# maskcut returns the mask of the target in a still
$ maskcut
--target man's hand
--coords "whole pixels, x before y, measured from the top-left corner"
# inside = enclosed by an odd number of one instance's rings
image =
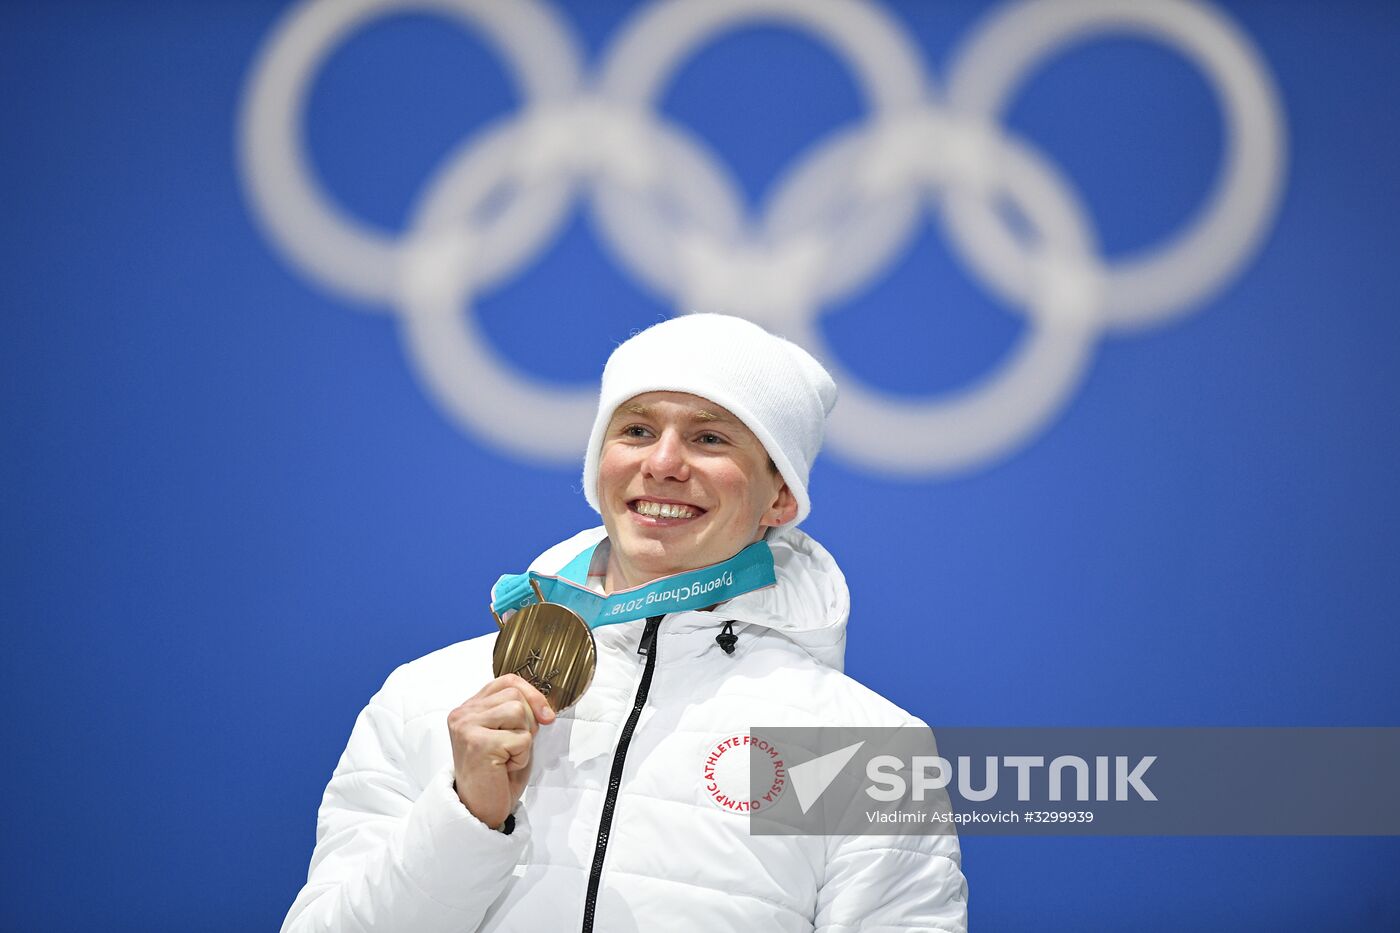
[[[519,675],[507,674],[493,680],[447,716],[453,754],[455,786],[458,797],[471,813],[488,826],[499,829],[513,809],[529,779],[533,738],[540,725],[554,722],[555,714],[542,693]]]

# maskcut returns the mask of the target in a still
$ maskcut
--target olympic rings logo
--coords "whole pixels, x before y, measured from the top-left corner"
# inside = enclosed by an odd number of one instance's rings
[[[253,67],[240,117],[241,171],[255,215],[291,264],[334,293],[397,314],[407,353],[436,399],[466,430],[519,457],[574,462],[585,444],[596,396],[592,389],[566,390],[525,378],[495,357],[474,324],[471,300],[516,275],[556,235],[578,195],[586,197],[612,253],[633,277],[667,297],[678,311],[718,310],[744,315],[801,343],[831,367],[843,393],[829,425],[829,448],[847,460],[884,473],[922,475],[967,470],[1004,455],[1034,436],[1065,405],[1085,372],[1100,334],[1141,330],[1192,311],[1237,272],[1258,246],[1276,211],[1284,174],[1282,114],[1267,68],[1247,37],[1212,7],[1188,0],[1029,0],[1001,9],[964,42],[940,91],[929,79],[910,40],[880,7],[855,0],[671,0],[642,8],[626,23],[594,74],[584,74],[580,45],[540,0],[308,0],[290,10],[266,42]],[[1073,189],[1044,156],[997,123],[1020,80],[1060,48],[1104,32],[1127,32],[1163,42],[1186,57],[1212,84],[1225,122],[1225,152],[1216,183],[1191,228],[1133,257],[1110,263],[1096,253],[1095,231]],[[477,29],[504,55],[521,85],[522,111],[467,138],[425,183],[406,233],[395,238],[350,217],[330,201],[311,173],[299,132],[312,79],[329,54],[354,31],[373,19],[407,9],[435,11]],[[781,180],[759,217],[748,217],[741,194],[712,151],[652,108],[673,73],[697,47],[724,29],[761,18],[814,33],[846,62],[869,104],[865,121],[816,145]],[[952,396],[910,401],[881,394],[840,369],[814,322],[820,311],[888,269],[927,211],[934,209],[954,251],[991,292],[1027,316],[1025,334],[1002,368]],[[998,207],[1016,207],[1030,231],[1013,230]]]

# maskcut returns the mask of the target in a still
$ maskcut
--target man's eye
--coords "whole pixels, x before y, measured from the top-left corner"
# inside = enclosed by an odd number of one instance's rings
[[[723,438],[716,434],[710,433],[706,433],[699,436],[699,439],[702,444],[710,445],[723,443]]]
[[[647,435],[646,429],[639,425],[631,425],[623,428],[622,435],[629,437],[643,437]]]

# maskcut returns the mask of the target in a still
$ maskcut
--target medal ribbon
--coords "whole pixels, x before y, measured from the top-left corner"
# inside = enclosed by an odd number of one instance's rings
[[[776,583],[772,554],[767,542],[761,540],[750,545],[728,560],[705,567],[664,577],[643,585],[604,596],[590,590],[584,585],[596,544],[572,560],[557,576],[533,572],[503,575],[493,588],[492,608],[499,616],[537,601],[531,583],[532,579],[539,586],[545,602],[561,604],[575,612],[592,628],[659,615],[703,608]]]

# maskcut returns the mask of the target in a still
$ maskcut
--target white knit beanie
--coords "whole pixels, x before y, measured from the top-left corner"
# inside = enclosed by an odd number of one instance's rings
[[[659,323],[631,337],[612,352],[602,376],[599,404],[585,459],[583,484],[586,500],[600,512],[597,489],[599,464],[605,431],[619,405],[636,396],[653,390],[686,393],[707,399],[729,410],[751,430],[765,448],[799,504],[794,526],[810,514],[808,483],[810,469],[823,441],[826,416],[835,404],[838,391],[829,373],[804,349],[741,318],[709,313],[685,315]]]

